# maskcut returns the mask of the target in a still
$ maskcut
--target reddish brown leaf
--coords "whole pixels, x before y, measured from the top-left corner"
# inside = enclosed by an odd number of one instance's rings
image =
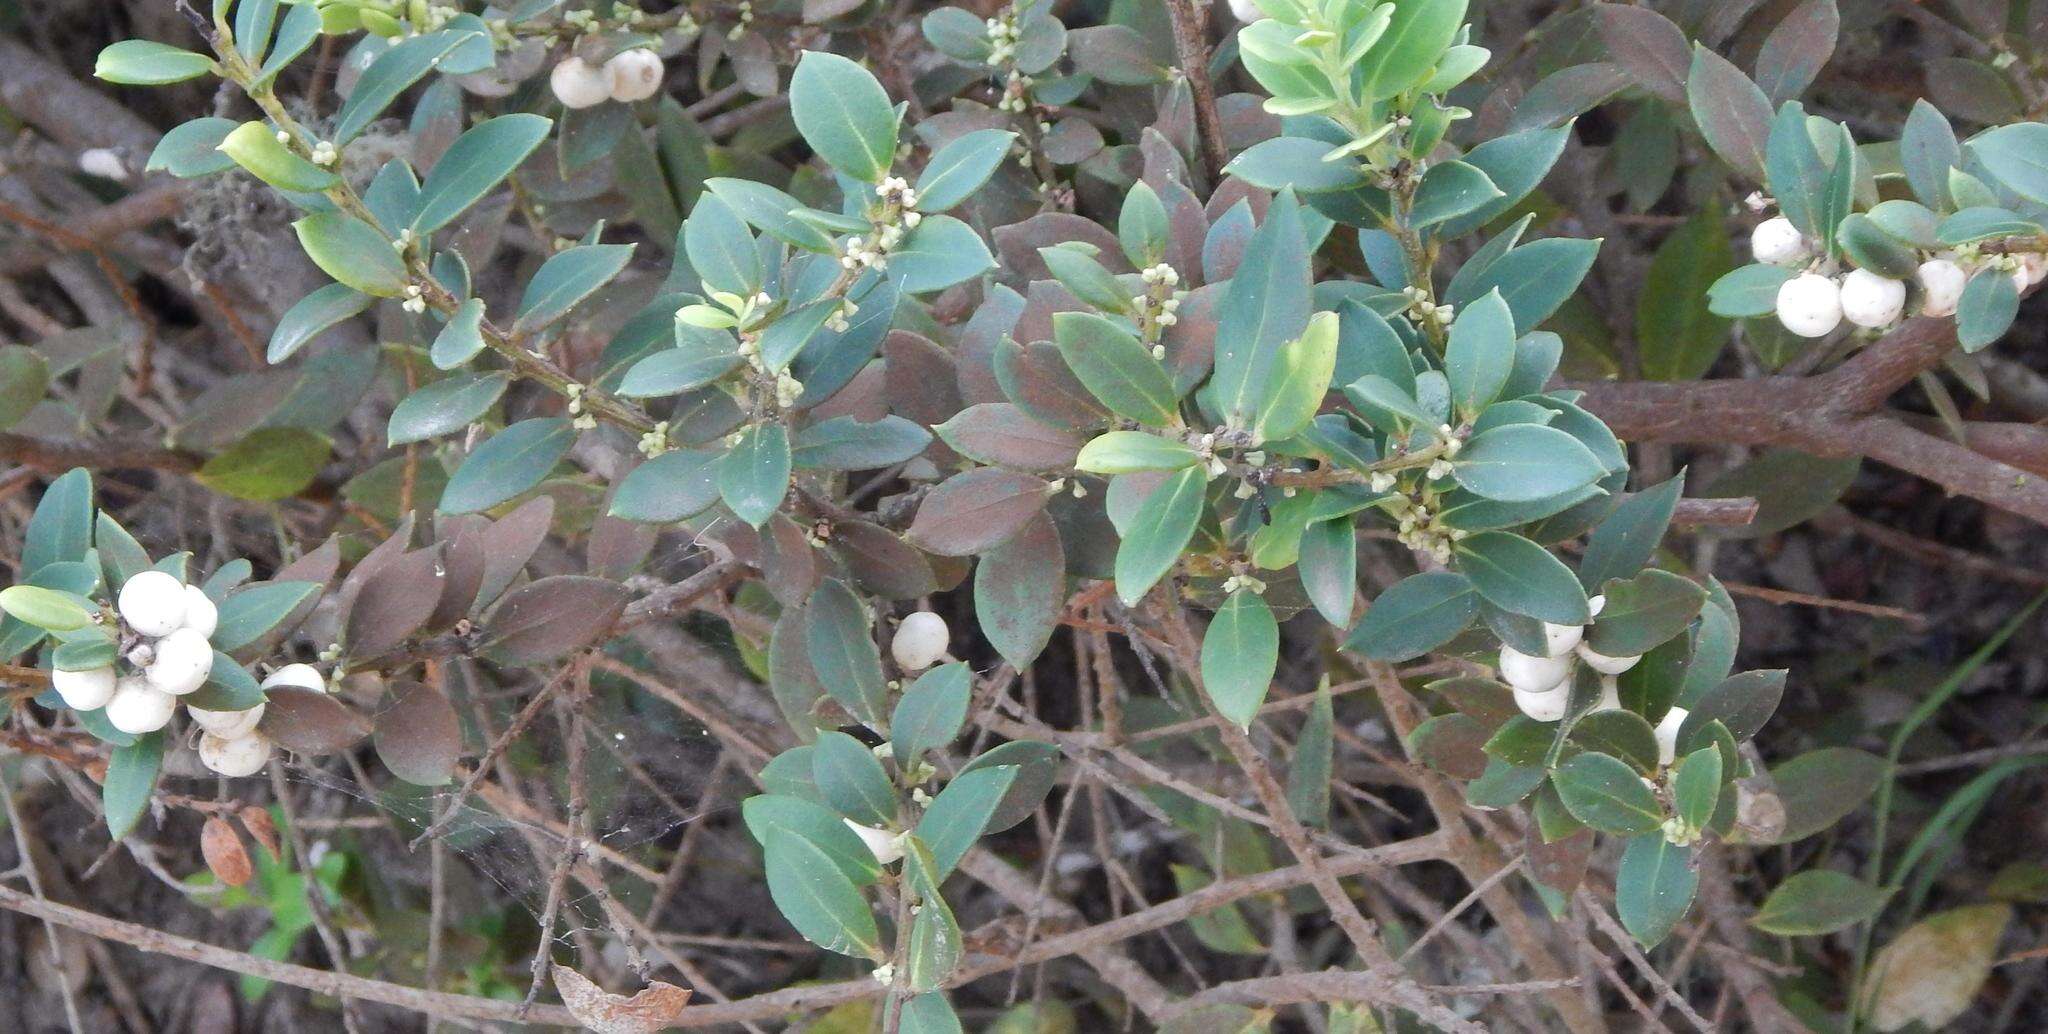
[[[859,521],[841,521],[834,525],[830,543],[861,590],[890,599],[906,599],[926,595],[937,590],[929,559],[892,532],[873,524]]]
[[[565,1006],[585,1028],[598,1034],[652,1034],[674,1024],[680,1017],[691,996],[692,991],[668,983],[656,981],[629,998],[606,991],[573,969],[558,965],[553,967],[554,982]]]
[[[890,332],[884,342],[883,353],[886,360],[886,387],[891,410],[896,414],[923,425],[937,424],[950,418],[963,407],[957,386],[957,374],[951,354],[925,337],[908,331],[896,330]]]
[[[613,579],[623,579],[636,572],[650,553],[658,535],[658,529],[652,525],[608,516],[601,516],[593,522],[585,552],[588,570],[593,575]]]
[[[390,703],[375,717],[374,745],[380,758],[396,776],[414,785],[434,786],[448,783],[464,747],[460,721],[446,698],[435,689],[413,680],[392,683]]]
[[[1488,730],[1477,720],[1461,713],[1435,717],[1416,730],[1412,747],[1418,759],[1431,768],[1457,779],[1476,779],[1486,771],[1488,760],[1483,748],[1489,736]]]
[[[476,599],[478,606],[487,605],[498,598],[525,567],[544,539],[550,528],[554,512],[554,503],[551,497],[543,495],[529,500],[490,525],[482,534],[489,563]]]
[[[339,540],[331,537],[319,547],[279,569],[273,577],[274,581],[311,581],[325,585],[331,582],[338,570],[340,558]]]
[[[278,832],[269,810],[257,805],[247,805],[240,809],[237,816],[244,829],[273,860],[280,857]]]
[[[412,552],[384,564],[361,584],[348,609],[343,644],[352,658],[380,657],[398,647],[433,615],[442,596],[446,580],[436,548]]]
[[[941,439],[958,452],[978,462],[1029,471],[1055,470],[1071,467],[1084,440],[1080,435],[1035,419],[1014,404],[998,402],[970,406],[934,429]]]
[[[779,513],[772,516],[761,539],[761,568],[765,585],[772,596],[785,607],[806,599],[819,581],[816,551],[803,527],[786,515]]]
[[[1036,514],[1019,533],[983,557],[975,574],[974,596],[977,619],[985,635],[1004,658],[1020,670],[1028,667],[1052,635],[1065,602],[1065,557],[1058,531],[1048,514]]]
[[[211,872],[223,883],[229,886],[241,887],[253,877],[253,865],[234,828],[225,820],[217,816],[210,816],[204,823],[200,837],[200,847],[203,858]]]
[[[462,530],[441,544],[440,564],[445,574],[442,592],[434,610],[424,626],[429,629],[437,630],[449,627],[468,614],[485,576],[489,562],[480,528]]]
[[[997,228],[993,234],[1002,270],[1026,282],[1048,278],[1050,274],[1039,252],[1040,248],[1073,241],[1094,245],[1099,251],[1098,258],[1114,272],[1130,271],[1122,258],[1121,246],[1115,235],[1092,219],[1071,213],[1046,212],[1011,225]]]
[[[822,422],[836,417],[845,416],[864,423],[879,421],[889,413],[887,394],[885,363],[871,362],[860,370],[844,387],[808,411],[813,422]]]
[[[1685,101],[1685,86],[1692,58],[1690,46],[1683,31],[1667,17],[1649,8],[1603,3],[1595,6],[1598,30],[1610,55],[1639,85],[1664,100],[1680,103]]]
[[[365,718],[327,693],[316,690],[285,686],[267,690],[265,712],[260,724],[261,731],[279,746],[296,754],[322,755],[336,752],[357,743],[369,734],[370,726]]]
[[[1011,401],[1037,420],[1058,427],[1082,428],[1099,426],[1108,421],[1109,413],[1087,391],[1050,341],[1036,341],[1026,346],[1007,339],[998,346],[995,359],[997,377]]]
[[[485,655],[500,664],[531,664],[554,660],[595,643],[612,629],[628,600],[628,591],[616,582],[585,576],[565,575],[539,579],[513,592],[490,616],[485,627],[488,638]]]
[[[939,555],[962,556],[983,552],[1010,538],[1044,508],[1051,486],[1035,476],[991,468],[982,468],[959,474],[938,485],[925,497],[905,538],[920,548]]]
[[[958,386],[964,402],[969,404],[1002,401],[1005,397],[994,373],[994,352],[1001,339],[1015,327],[1024,305],[1024,299],[1011,289],[998,287],[991,291],[970,319],[961,327],[955,349]]]

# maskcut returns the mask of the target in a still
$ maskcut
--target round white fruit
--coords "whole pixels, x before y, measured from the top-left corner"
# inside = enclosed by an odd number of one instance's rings
[[[151,637],[163,637],[183,625],[187,606],[183,584],[175,577],[165,572],[150,569],[130,577],[120,589],[117,601],[118,609],[124,621],[139,634]]]
[[[145,672],[145,678],[153,688],[165,693],[183,695],[198,689],[206,680],[212,666],[213,652],[205,636],[195,629],[182,628],[166,636],[155,645],[154,657]]]
[[[2037,284],[2048,278],[2048,254],[2038,253],[2025,253],[2018,256],[2021,270],[2025,273],[2028,285]]]
[[[1514,698],[1518,707],[1525,715],[1538,722],[1553,722],[1562,718],[1568,705],[1570,693],[1560,684],[1546,691],[1528,692],[1518,688],[1514,690]]]
[[[1603,676],[1601,680],[1601,696],[1589,713],[1618,710],[1622,707],[1618,697],[1618,679],[1613,676]]]
[[[198,748],[199,758],[206,767],[224,777],[244,777],[253,775],[262,769],[270,756],[271,744],[267,738],[254,733],[232,738],[206,733],[201,738]]]
[[[1922,290],[1921,314],[1932,317],[1944,317],[1954,315],[1968,280],[1968,273],[1954,261],[1938,258],[1920,264],[1916,272],[1916,278]]]
[[[1675,761],[1677,737],[1681,727],[1690,713],[1687,709],[1673,706],[1654,729],[1659,755],[1659,764],[1667,766]]]
[[[117,680],[112,665],[79,671],[52,670],[51,675],[52,686],[69,707],[81,711],[95,710],[106,705],[115,692]]]
[[[1641,659],[1639,655],[1615,657],[1602,654],[1594,650],[1587,643],[1581,643],[1576,649],[1577,656],[1590,667],[1604,675],[1618,675],[1634,667]]]
[[[605,63],[603,72],[611,99],[628,103],[646,99],[659,92],[664,78],[663,60],[651,50],[636,48],[620,52]]]
[[[292,663],[281,667],[261,681],[261,688],[266,690],[285,686],[309,689],[320,692],[327,692],[326,681],[319,671],[311,665],[303,663]]]
[[[878,863],[885,865],[895,862],[903,856],[903,847],[897,835],[889,831],[856,823],[849,819],[841,820],[857,835],[874,856]]]
[[[1798,336],[1813,338],[1825,336],[1838,326],[1843,316],[1840,286],[1832,279],[1812,272],[1788,279],[1780,288],[1776,300],[1776,311],[1782,325]]]
[[[1571,673],[1569,657],[1536,657],[1503,645],[1498,662],[1501,678],[1518,692],[1541,693],[1560,688]]]
[[[1229,0],[1229,8],[1236,19],[1242,23],[1249,24],[1265,17],[1264,13],[1253,0]]]
[[[259,702],[255,707],[240,711],[213,711],[187,706],[186,711],[194,724],[209,733],[227,739],[235,739],[253,732],[262,718],[267,705]]]
[[[138,735],[156,731],[168,724],[176,708],[176,697],[153,688],[141,677],[127,677],[119,680],[112,696],[105,707],[105,715],[111,725],[119,731],[133,735]]]
[[[1553,658],[1563,657],[1571,652],[1582,640],[1584,633],[1584,625],[1562,625],[1544,622],[1543,627],[1546,645],[1546,656]]]
[[[590,107],[610,99],[611,93],[605,74],[577,57],[571,56],[556,64],[550,74],[550,85],[555,96],[566,108],[577,109]]]
[[[905,671],[920,671],[931,666],[946,654],[949,641],[949,632],[946,620],[934,613],[921,611],[910,614],[899,624],[891,643],[891,653],[897,665]]]
[[[1858,326],[1869,328],[1884,327],[1896,322],[1902,314],[1907,290],[1903,281],[1887,278],[1865,269],[1855,269],[1843,278],[1840,291],[1840,304],[1843,317]]]
[[[210,639],[218,627],[218,608],[202,589],[195,585],[187,585],[185,589],[186,611],[181,628],[198,632],[201,636]]]
[[[1787,218],[1780,216],[1763,221],[1752,230],[1751,242],[1753,255],[1757,262],[1775,265],[1792,265],[1805,261],[1812,253],[1804,236]]]

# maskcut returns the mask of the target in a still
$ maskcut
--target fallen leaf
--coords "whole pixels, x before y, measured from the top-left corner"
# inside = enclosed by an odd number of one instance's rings
[[[226,885],[236,887],[245,885],[253,877],[253,865],[238,836],[230,824],[218,816],[211,816],[203,825],[200,841],[202,856],[211,872]]]
[[[631,997],[607,992],[573,969],[558,965],[553,968],[555,985],[566,1007],[586,1029],[602,1034],[651,1034],[675,1023],[692,994],[690,990],[657,980]]]

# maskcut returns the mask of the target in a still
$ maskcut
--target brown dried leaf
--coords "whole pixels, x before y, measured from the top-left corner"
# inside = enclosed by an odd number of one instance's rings
[[[358,742],[370,733],[370,725],[365,718],[327,693],[316,690],[286,686],[267,690],[266,709],[260,724],[261,731],[281,747],[294,753],[316,755],[334,753]]]
[[[380,758],[395,775],[409,783],[426,786],[445,785],[451,778],[455,765],[464,750],[460,720],[446,698],[437,690],[416,681],[393,682],[391,702],[375,718],[374,744]]]
[[[223,883],[229,886],[241,887],[253,877],[253,865],[234,828],[225,820],[217,816],[210,816],[204,823],[200,837],[200,847],[202,856],[211,872]]]
[[[534,664],[559,658],[593,644],[610,631],[626,605],[629,593],[621,584],[588,576],[564,575],[539,579],[515,591],[490,615],[485,627],[488,637],[484,655],[501,664]]]
[[[556,964],[553,968],[554,982],[565,1006],[585,1028],[598,1034],[652,1034],[677,1022],[691,995],[692,991],[657,980],[631,997],[609,993],[573,969]]]
[[[387,563],[361,583],[347,614],[343,643],[351,657],[365,658],[382,656],[397,648],[435,613],[446,583],[437,548],[410,552]]]
[[[938,485],[926,496],[906,534],[906,539],[920,548],[939,555],[962,556],[984,552],[1010,538],[1043,509],[1051,490],[1047,482],[1031,475],[990,468],[982,468],[959,474]]]
[[[267,809],[257,805],[246,805],[236,814],[244,829],[274,860],[280,857],[278,833],[273,818]]]

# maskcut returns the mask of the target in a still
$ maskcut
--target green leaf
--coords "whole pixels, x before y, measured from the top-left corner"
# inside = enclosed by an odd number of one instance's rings
[[[1751,79],[1723,57],[1700,45],[1696,45],[1687,79],[1687,100],[1694,119],[1711,148],[1729,165],[1755,182],[1765,182],[1765,154],[1772,116],[1767,98]]]
[[[1347,516],[1324,521],[1310,521],[1303,529],[1298,550],[1297,568],[1304,590],[1317,610],[1332,626],[1340,629],[1349,626],[1355,603],[1357,555],[1356,529],[1353,517]]]
[[[1828,870],[1811,870],[1796,874],[1775,887],[1749,922],[1758,929],[1776,936],[1815,936],[1835,932],[1875,918],[1892,896],[1894,889],[1874,887],[1847,874]]]
[[[1572,571],[1546,549],[1527,539],[1507,532],[1490,531],[1473,534],[1457,545],[1458,568],[1468,577],[1483,598],[1506,611],[1560,624],[1582,624],[1590,618],[1585,595]]]
[[[1330,389],[1335,367],[1339,335],[1339,320],[1335,312],[1320,312],[1311,318],[1301,337],[1283,346],[1276,355],[1272,374],[1266,384],[1253,427],[1257,441],[1278,441],[1293,437],[1312,422]]]
[[[911,998],[903,1004],[898,1030],[899,1034],[963,1034],[963,1026],[943,993],[934,991]],[[962,10],[957,8],[939,8],[934,14]]]
[[[747,798],[741,808],[744,823],[754,839],[765,848],[770,838],[778,832],[796,836],[819,848],[856,887],[875,883],[882,870],[873,853],[837,813],[811,800],[783,794],[766,793]]]
[[[410,228],[422,237],[450,223],[515,171],[546,137],[553,123],[548,118],[524,112],[495,117],[471,128],[458,137],[436,163],[421,188],[420,208]]]
[[[567,418],[534,418],[513,424],[479,445],[450,477],[439,504],[439,511],[446,514],[476,513],[498,506],[533,488],[549,475],[574,443],[577,433]]]
[[[954,868],[996,816],[998,806],[1018,778],[1020,769],[1013,765],[966,769],[948,784],[932,802],[915,828],[916,837],[930,846],[934,857],[937,878],[942,879]]]
[[[1493,138],[1480,143],[1464,154],[1461,160],[1483,172],[1503,194],[1467,213],[1450,219],[1436,228],[1435,235],[1440,239],[1454,239],[1485,226],[1521,202],[1539,185],[1553,167],[1572,131],[1569,125],[1536,129]]]
[[[721,454],[711,451],[679,450],[661,454],[634,468],[620,482],[609,511],[612,516],[639,522],[661,524],[678,522],[700,513],[719,500],[716,473]]]
[[[364,294],[382,297],[396,297],[404,293],[410,279],[405,264],[388,239],[368,224],[336,210],[308,216],[293,223],[301,245],[314,263],[335,280]]]
[[[145,171],[165,171],[178,178],[194,178],[220,173],[236,166],[234,159],[219,150],[219,146],[240,124],[231,119],[210,116],[193,119],[173,128],[158,141],[145,165]]]
[[[1074,461],[1075,468],[1082,471],[1105,474],[1125,474],[1146,471],[1177,470],[1200,463],[1201,459],[1194,449],[1183,442],[1140,431],[1111,431],[1098,436],[1081,449]]]
[[[1113,566],[1117,594],[1126,606],[1133,606],[1174,567],[1191,538],[1205,508],[1206,471],[1196,466],[1174,473],[1158,486],[1138,509],[1130,531],[1119,544]]]
[[[203,55],[149,40],[133,39],[116,42],[106,47],[96,57],[94,77],[116,84],[154,86],[182,82],[211,72],[214,67],[213,61]]]
[[[38,502],[25,530],[19,570],[35,574],[52,564],[64,561],[83,561],[91,547],[94,522],[92,478],[89,470],[75,467],[50,484]]]
[[[1427,571],[1401,580],[1376,598],[1345,642],[1345,648],[1380,661],[1398,662],[1421,656],[1449,641],[1468,626],[1478,611],[1479,598],[1472,582],[1464,575],[1448,571]]]
[[[890,413],[875,421],[863,421],[851,416],[834,417],[800,430],[792,448],[792,458],[796,467],[805,469],[864,470],[886,467],[912,459],[922,453],[931,443],[931,433],[914,422]]]
[[[964,950],[960,928],[950,908],[939,894],[935,862],[928,847],[916,838],[911,838],[906,845],[904,864],[906,881],[914,890],[918,899],[905,948],[903,983],[905,987],[914,993],[931,993],[940,989],[958,966]]]
[[[1861,807],[1891,770],[1885,759],[1869,752],[1843,747],[1827,747],[1805,753],[1771,769],[1771,776],[1785,809],[1785,824],[1769,843],[1790,843],[1822,831]]]
[[[895,792],[882,765],[866,745],[842,732],[828,731],[820,733],[813,750],[813,779],[828,804],[845,816],[867,826],[886,826],[894,820],[898,806]]]
[[[265,701],[267,695],[254,676],[224,652],[215,650],[209,676],[201,687],[184,698],[186,705],[214,711],[243,711],[251,709]],[[281,620],[287,614],[277,614]]]
[[[630,398],[666,397],[713,383],[741,365],[746,359],[739,353],[739,343],[730,332],[697,327],[678,321],[675,330],[676,347],[656,351],[635,362],[622,377],[616,390],[619,395]]]
[[[2048,125],[2037,122],[2023,122],[1993,128],[1973,138],[1968,145],[1987,171],[2012,191],[2037,203],[2048,204]]]
[[[1668,843],[1661,834],[1635,837],[1627,842],[1617,873],[1615,899],[1617,913],[1624,927],[1645,947],[1653,947],[1662,942],[1688,910],[1698,887],[1698,876],[1691,864],[1689,849]]]
[[[765,848],[766,872],[771,896],[779,911],[804,938],[827,950],[846,955],[880,960],[884,955],[874,917],[858,888],[822,849],[789,831],[773,831]]]
[[[974,575],[974,598],[976,617],[983,634],[998,653],[1021,671],[1040,654],[1056,629],[1066,600],[1066,559],[1058,528],[1043,512],[1004,542],[980,556]]]
[[[1127,191],[1118,216],[1117,230],[1120,247],[1134,268],[1144,269],[1165,260],[1172,232],[1170,221],[1163,204],[1151,186],[1139,180]]]
[[[1527,334],[1559,309],[1578,289],[1598,252],[1600,241],[1571,238],[1547,238],[1516,247],[1462,283],[1454,280],[1454,290],[1447,292],[1447,300],[1458,306],[1468,305],[1492,290],[1499,289],[1515,317],[1516,335]]]
[[[1431,166],[1425,174],[1417,192],[1410,214],[1410,226],[1419,229],[1427,228],[1474,211],[1503,196],[1504,192],[1480,169],[1463,161],[1452,160]]]
[[[790,111],[797,128],[807,144],[837,170],[866,184],[879,182],[892,165],[897,144],[897,116],[885,90],[873,74],[847,58],[821,51],[805,51],[799,60],[789,86]]]
[[[1279,636],[1277,620],[1262,596],[1243,588],[1234,591],[1217,611],[1204,636],[1200,653],[1200,669],[1204,686],[1218,713],[1246,730],[1265,699],[1277,667]]]
[[[283,362],[327,330],[362,312],[371,305],[373,298],[345,284],[335,283],[317,289],[302,298],[282,315],[268,345],[266,361],[272,364]]]
[[[1638,835],[1656,833],[1663,825],[1666,816],[1653,791],[1632,766],[1610,755],[1589,751],[1571,757],[1558,766],[1553,775],[1553,782],[1566,808],[1573,816],[1594,829],[1619,835]]]
[[[1130,331],[1100,315],[1083,312],[1062,312],[1053,317],[1055,343],[1066,362],[1090,393],[1119,415],[1152,426],[1167,426],[1177,418],[1178,394],[1166,369]]]
[[[1679,731],[1677,742],[1682,746],[1689,743],[1693,734],[1715,721],[1721,722],[1738,741],[1746,741],[1755,735],[1775,712],[1782,698],[1787,672],[1783,669],[1745,671],[1731,676],[1703,694],[1691,704],[1690,712]]]
[[[683,226],[684,250],[692,268],[707,286],[715,290],[750,297],[760,290],[765,274],[762,257],[753,237],[739,213],[718,194],[708,193],[700,197]]]
[[[230,445],[227,450],[207,460],[193,476],[197,481],[215,491],[239,499],[266,502],[294,496],[311,484],[332,455],[331,443],[321,434],[295,427],[261,427]]]
[[[1837,240],[1844,254],[1859,267],[1892,279],[1912,279],[1921,261],[1912,244],[1895,236],[1870,216],[1862,213],[1852,213],[1843,219],[1837,229]]]
[[[407,37],[377,56],[361,74],[336,116],[333,139],[338,148],[352,141],[374,122],[397,97],[423,77],[473,33],[446,32]]]
[[[1785,282],[1793,277],[1797,271],[1788,268],[1758,263],[1752,263],[1731,270],[1719,277],[1706,291],[1709,312],[1722,317],[1765,317],[1775,313],[1777,293]]]
[[[1681,474],[1622,500],[1590,533],[1579,567],[1579,579],[1591,591],[1611,579],[1633,577],[1649,563],[1669,526],[1684,487],[1685,476]]]
[[[582,245],[559,252],[547,259],[526,286],[512,329],[514,335],[526,335],[548,326],[567,315],[569,311],[619,274],[633,255],[635,245]]]
[[[879,651],[874,641],[868,616],[858,599],[844,583],[834,579],[822,583],[805,606],[805,653],[820,683],[853,717],[872,728],[879,728],[887,706],[887,692]]]
[[[484,301],[472,297],[463,302],[435,338],[430,348],[430,359],[438,369],[449,370],[462,366],[487,346],[480,329],[485,312]]]
[[[1957,336],[1965,352],[1975,352],[1993,343],[2005,334],[2016,318],[2019,304],[2019,291],[2008,272],[1993,267],[1976,272],[1968,281],[1956,312]]]
[[[1287,799],[1291,809],[1304,824],[1318,828],[1328,826],[1334,741],[1334,713],[1328,682],[1324,680],[1318,687],[1305,718],[1288,766]]]
[[[1711,820],[1722,792],[1723,760],[1719,746],[1710,744],[1692,752],[1679,760],[1670,777],[1673,799],[1678,820],[1686,832],[1691,833],[1704,829]]]
[[[1273,200],[1265,219],[1248,243],[1220,302],[1211,390],[1224,421],[1238,427],[1250,426],[1276,355],[1287,342],[1301,338],[1313,310],[1309,253],[1298,205],[1291,192],[1284,191]]]
[[[42,401],[50,380],[49,366],[43,355],[34,349],[19,345],[0,346],[0,430],[17,423]]]
[[[1960,210],[1941,220],[1935,228],[1936,243],[1950,246],[1976,242],[1999,237],[2033,235],[2043,232],[2040,224],[2001,207],[1991,206],[1977,206]]]
[[[917,210],[928,213],[944,212],[963,202],[982,186],[1008,155],[1017,135],[1005,130],[983,129],[967,133],[955,138],[935,152],[916,181]]]
[[[458,374],[431,383],[410,394],[393,409],[388,428],[388,444],[394,447],[425,440],[464,429],[481,419],[504,393],[511,380],[510,373],[499,371],[483,374]]]
[[[146,811],[161,769],[164,749],[164,734],[160,731],[141,736],[131,745],[115,747],[110,755],[102,790],[102,806],[111,839],[118,841],[127,836],[135,827]]]
[[[232,652],[259,641],[295,613],[309,599],[320,592],[322,586],[318,582],[300,581],[277,581],[248,586],[235,591],[218,605],[218,623],[211,641],[217,650]]]
[[[1370,185],[1358,160],[1349,156],[1335,160],[1323,160],[1333,147],[1322,140],[1305,137],[1279,136],[1258,142],[1238,154],[1223,171],[1263,189],[1273,191],[1291,188],[1299,193],[1317,193],[1346,190]]]
[[[1709,289],[1734,267],[1732,251],[1718,211],[1705,209],[1670,234],[1654,252],[1637,299],[1635,327],[1645,377],[1661,380],[1691,380],[1704,375],[1717,359],[1728,340],[1729,320],[1711,310]]]
[[[315,165],[293,151],[277,138],[273,129],[262,121],[250,121],[240,125],[221,140],[216,148],[258,179],[283,191],[316,192],[330,189],[341,182],[333,172]]]
[[[1211,951],[1228,954],[1250,955],[1265,954],[1266,950],[1236,902],[1228,903],[1190,915],[1186,920],[1189,930],[1203,946]],[[1169,869],[1174,881],[1178,896],[1186,897],[1215,882],[1210,874],[1197,867],[1183,864],[1170,864]]]
[[[900,764],[911,764],[923,751],[943,748],[958,735],[967,715],[972,689],[972,672],[964,662],[954,662],[929,669],[907,688],[892,713],[890,727],[894,756]]]
[[[1641,773],[1654,773],[1659,766],[1659,754],[1654,729],[1646,719],[1630,710],[1614,709],[1590,713],[1571,725],[1568,735],[1571,742],[1586,750],[1613,756],[1627,762]],[[1546,757],[1551,744],[1542,746]],[[1541,725],[1547,731],[1554,731],[1550,725]]]
[[[720,462],[718,476],[720,496],[737,517],[758,528],[778,510],[789,489],[793,461],[786,427],[779,423],[768,422],[756,425],[743,432],[739,441]]]
[[[771,186],[751,180],[723,177],[705,180],[705,186],[725,203],[748,224],[792,246],[822,254],[832,254],[834,247],[832,238],[823,231],[791,214],[804,206],[797,199]]]
[[[1467,0],[1434,0],[1423,3],[1404,3],[1395,7],[1388,26],[1359,62],[1352,74],[1361,97],[1372,102],[1401,94],[1425,81],[1454,39],[1466,13]]]
[[[1444,370],[1458,414],[1468,420],[1475,418],[1499,397],[1513,370],[1516,352],[1516,337],[1512,315],[1502,295],[1496,290],[1459,310],[1449,332]]]
[[[967,224],[951,216],[934,215],[925,217],[905,238],[901,245],[889,254],[885,273],[903,292],[913,294],[940,290],[973,279],[994,268],[996,263],[979,233]]]
[[[1638,656],[1684,632],[1707,599],[1707,590],[1689,579],[1667,571],[1649,569],[1631,579],[1610,581],[1604,588],[1605,604],[1587,636],[1593,650],[1612,657]]]
[[[1604,466],[1595,454],[1570,433],[1540,424],[1507,424],[1480,432],[1463,445],[1451,467],[1458,484],[1484,498],[1505,502],[1531,502],[1558,496],[1596,482],[1607,473]]]
[[[27,584],[18,584],[0,591],[0,610],[25,623],[53,632],[63,632],[84,628],[92,624],[92,611],[88,601],[73,593]]]
[[[321,17],[318,8],[310,4],[294,4],[287,13],[275,39],[274,46],[263,62],[255,81],[259,83],[269,83],[294,60],[311,47],[321,34]],[[237,32],[238,37],[247,38],[245,34]]]

